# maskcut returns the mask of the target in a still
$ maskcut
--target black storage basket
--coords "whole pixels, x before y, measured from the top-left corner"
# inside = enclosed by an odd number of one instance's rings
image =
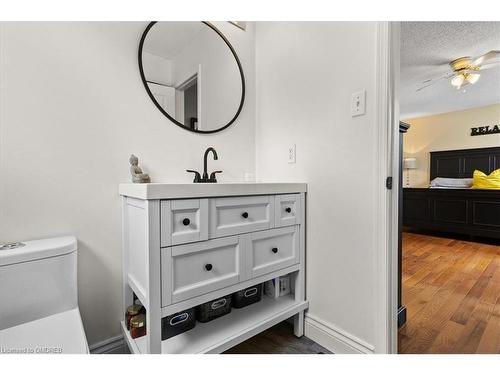
[[[254,286],[241,290],[233,294],[233,308],[241,308],[260,301],[262,294],[262,283]]]
[[[230,313],[232,305],[232,299],[230,294],[226,296],[222,297],[200,305],[196,307],[196,316],[199,321],[205,323],[222,316]]]
[[[162,330],[162,340],[165,340],[169,338],[177,335],[187,331],[195,327],[196,321],[195,312],[195,308],[191,308],[171,315],[166,317],[162,318],[161,324]]]

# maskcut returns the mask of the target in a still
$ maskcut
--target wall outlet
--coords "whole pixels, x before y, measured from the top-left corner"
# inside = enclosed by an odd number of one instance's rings
[[[363,91],[356,92],[352,94],[351,107],[351,113],[352,117],[361,116],[359,115],[364,115],[366,111],[365,105],[366,99],[366,90],[361,90]]]
[[[288,163],[296,163],[296,146],[295,144],[288,146]]]

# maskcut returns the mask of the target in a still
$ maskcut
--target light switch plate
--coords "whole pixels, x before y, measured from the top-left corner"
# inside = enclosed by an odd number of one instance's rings
[[[295,144],[288,146],[288,162],[289,164],[296,163],[296,146]]]
[[[363,91],[356,92],[352,94],[351,107],[351,113],[352,117],[361,116],[359,115],[364,115],[366,111],[366,90],[361,90]]]

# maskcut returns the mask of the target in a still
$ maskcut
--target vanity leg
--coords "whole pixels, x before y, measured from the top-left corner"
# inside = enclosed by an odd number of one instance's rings
[[[295,279],[293,283],[293,290],[295,297],[295,301],[301,302],[305,300],[305,221],[306,217],[305,212],[306,210],[305,193],[300,193],[300,204],[302,208],[302,212],[300,230],[300,267],[299,271],[295,275]],[[303,336],[304,332],[304,310],[294,316],[294,335],[298,337]]]
[[[146,204],[146,213],[148,220],[148,254],[148,275],[146,297],[146,320],[147,342],[147,352],[151,354],[161,354],[161,260],[160,255],[161,251],[160,238],[160,200],[149,200]]]
[[[146,324],[147,336],[147,349],[149,354],[161,354],[161,310],[155,308],[151,306],[146,312]]]
[[[294,318],[294,334],[296,337],[300,337],[303,336],[304,332],[304,311],[301,311],[301,312],[295,315]]]

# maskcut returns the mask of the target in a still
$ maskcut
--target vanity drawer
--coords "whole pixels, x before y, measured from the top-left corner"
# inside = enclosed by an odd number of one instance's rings
[[[239,197],[217,198],[210,199],[210,237],[214,238],[267,229],[274,227],[274,196],[252,196],[250,197]]]
[[[242,281],[243,265],[243,260],[238,236],[231,237],[184,245],[165,248],[161,249],[162,306],[181,301],[232,285]]]
[[[249,277],[254,278],[299,263],[299,226],[291,226],[289,227],[281,228],[253,233],[247,235],[245,244],[246,262],[249,269]]]
[[[302,215],[301,213],[300,194],[290,194],[286,195],[275,195],[275,226],[278,227],[289,226],[293,225],[300,224]]]
[[[186,200],[175,200],[161,201],[161,235],[161,247],[206,240],[208,239],[208,199],[188,199]]]

